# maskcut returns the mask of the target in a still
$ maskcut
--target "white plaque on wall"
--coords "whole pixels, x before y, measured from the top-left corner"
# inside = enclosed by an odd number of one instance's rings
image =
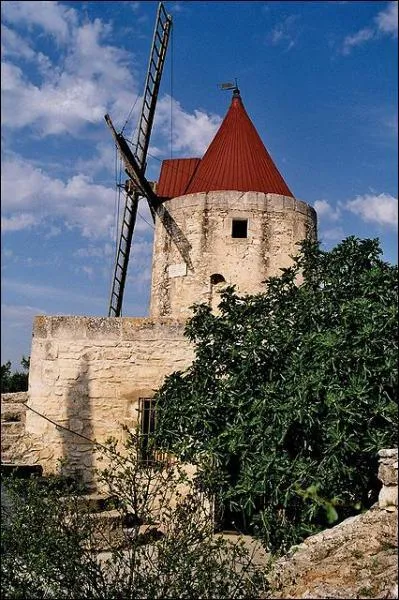
[[[174,264],[169,266],[168,269],[168,273],[169,277],[173,278],[174,277],[178,277],[185,276],[187,273],[187,267],[186,263],[181,263],[179,264]]]

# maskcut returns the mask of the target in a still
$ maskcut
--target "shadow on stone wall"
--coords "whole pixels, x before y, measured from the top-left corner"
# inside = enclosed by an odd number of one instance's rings
[[[66,420],[63,424],[69,431],[60,428],[60,434],[62,442],[62,463],[61,472],[65,475],[70,476],[85,484],[88,488],[93,487],[94,473],[94,457],[95,445],[88,440],[94,440],[93,423],[93,409],[90,398],[89,387],[89,366],[86,361],[82,360],[77,373],[70,385],[65,399],[66,403]]]

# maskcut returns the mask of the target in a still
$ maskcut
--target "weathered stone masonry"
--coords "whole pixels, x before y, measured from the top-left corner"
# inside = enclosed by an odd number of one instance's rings
[[[222,275],[227,285],[235,285],[238,293],[247,294],[258,293],[265,290],[264,282],[268,277],[280,275],[280,269],[292,264],[291,256],[299,253],[297,243],[308,236],[316,240],[316,212],[308,204],[290,197],[270,193],[229,191],[217,191],[206,193],[197,193],[171,199],[167,203],[167,208],[182,230],[191,246],[190,254],[193,270],[188,268],[160,221],[156,222],[150,313],[152,317],[173,316],[180,318],[190,316],[190,306],[198,301],[216,305],[211,277],[215,275]],[[232,223],[234,219],[247,221],[248,227],[247,237],[242,238],[232,238]]]
[[[167,375],[176,370],[183,369],[191,363],[193,356],[192,349],[183,335],[184,321],[165,319],[65,317],[40,317],[35,318],[33,333],[28,405],[51,420],[100,443],[112,436],[123,440],[123,425],[131,428],[136,425],[139,397],[151,397]],[[92,468],[98,465],[92,445],[81,438],[56,427],[47,420],[28,409],[26,416],[26,432],[22,452],[25,461],[42,464],[46,473],[57,469],[57,460],[68,457],[71,469],[81,471],[83,478],[90,480]]]

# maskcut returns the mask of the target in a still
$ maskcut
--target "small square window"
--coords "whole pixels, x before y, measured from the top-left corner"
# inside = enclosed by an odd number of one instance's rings
[[[233,219],[232,222],[232,238],[247,238],[248,234],[248,220],[246,219]]]

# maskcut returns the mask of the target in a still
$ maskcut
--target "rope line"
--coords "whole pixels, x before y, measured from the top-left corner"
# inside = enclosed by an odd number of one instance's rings
[[[144,216],[141,214],[139,210],[137,212],[141,219],[149,226],[154,230],[155,230],[155,227],[150,222],[146,220]]]
[[[120,187],[122,175],[122,159],[120,156],[119,163],[119,171],[116,171],[115,184],[117,192],[117,202],[115,220],[116,218],[115,232],[116,230],[115,241],[115,259],[116,261],[118,251],[118,247],[120,222],[120,209],[121,189]]]
[[[122,128],[121,133],[122,135],[130,119],[134,109],[137,103],[139,98],[139,93],[138,95],[137,93],[136,98],[128,114],[128,116]],[[135,130],[132,135],[132,139],[134,136]]]
[[[29,406],[25,403],[22,403],[25,407],[31,411],[47,421],[56,427],[56,428],[64,430],[83,439],[87,441],[93,445],[104,450],[110,454],[115,456],[118,460],[119,465],[122,465],[131,462],[128,457],[123,456],[119,453],[111,448],[108,447],[101,443],[71,429],[70,428],[60,424],[46,416]]]
[[[57,428],[62,429],[79,437],[89,442],[94,445],[99,447],[119,457],[119,454],[115,451],[109,448],[103,444],[71,429],[65,426],[58,423],[29,406],[25,403],[23,403],[25,407],[31,411],[44,419],[49,422]]]

